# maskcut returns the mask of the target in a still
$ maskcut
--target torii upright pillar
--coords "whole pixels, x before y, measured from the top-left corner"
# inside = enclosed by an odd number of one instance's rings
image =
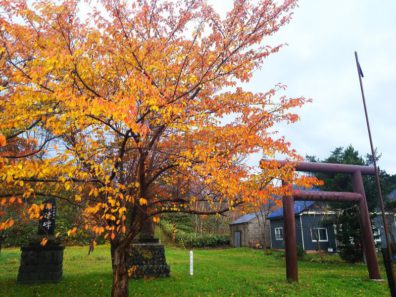
[[[363,181],[361,171],[354,171],[352,179],[354,192],[362,195],[362,199],[359,200],[360,224],[362,237],[362,241],[363,249],[365,256],[370,279],[381,279],[380,275],[378,265],[375,248],[370,218],[365,194]]]
[[[294,200],[292,196],[284,196],[282,199],[283,204],[284,226],[285,250],[286,266],[286,270],[287,280],[290,282],[298,282],[298,276],[297,253],[296,234],[296,230],[294,210]]]

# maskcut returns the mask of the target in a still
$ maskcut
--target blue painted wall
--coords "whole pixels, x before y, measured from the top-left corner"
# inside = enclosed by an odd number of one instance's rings
[[[372,224],[379,230],[380,236],[380,247],[385,248],[386,246],[385,232],[384,231],[382,217],[381,215],[376,215],[372,220]],[[396,242],[396,226],[395,217],[392,213],[391,215],[386,215],[387,222],[388,224],[388,228],[391,232],[392,233],[391,240],[395,242]]]
[[[334,229],[333,225],[324,226],[323,221],[329,218],[328,215],[324,216],[325,215],[311,214],[302,214],[300,222],[300,215],[295,216],[296,230],[296,235],[297,245],[303,247],[303,243],[302,238],[304,238],[304,250],[316,250],[320,247],[321,250],[327,251],[331,247],[335,253],[336,249],[336,245]],[[279,218],[270,220],[271,228],[271,236],[272,248],[277,249],[284,249],[284,240],[276,240],[275,235],[275,228],[279,227],[283,227],[283,218]],[[311,228],[327,228],[328,240],[327,242],[318,242],[312,238],[311,232]]]
[[[325,220],[329,219],[329,215],[302,215],[301,217],[303,230],[304,240],[304,246],[305,250],[317,250],[319,249],[327,251],[331,247],[334,253],[336,250],[336,244],[334,228],[333,224],[325,225]],[[318,242],[316,237],[312,235],[311,228],[326,228],[327,232],[327,241],[320,241]],[[299,217],[298,222],[299,224]]]

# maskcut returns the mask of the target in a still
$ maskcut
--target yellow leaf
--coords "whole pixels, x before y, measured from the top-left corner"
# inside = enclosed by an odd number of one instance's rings
[[[144,198],[140,198],[139,200],[139,204],[142,205],[147,205],[147,200]]]

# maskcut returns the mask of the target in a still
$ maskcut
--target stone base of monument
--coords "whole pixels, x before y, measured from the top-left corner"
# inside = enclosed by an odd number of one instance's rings
[[[156,277],[165,277],[169,276],[170,270],[170,266],[166,262],[164,245],[160,244],[158,241],[154,242],[139,242],[131,244],[126,257],[127,265],[130,277],[133,278]]]
[[[40,243],[33,242],[28,245],[21,248],[21,261],[18,274],[17,282],[22,284],[45,283],[55,283],[60,281],[62,277],[63,252],[65,247],[54,241],[49,240],[45,246],[41,246]]]

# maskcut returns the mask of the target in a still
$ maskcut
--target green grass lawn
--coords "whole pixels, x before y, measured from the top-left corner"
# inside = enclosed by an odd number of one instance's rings
[[[307,260],[300,261],[299,266],[300,280],[298,284],[288,284],[285,280],[285,264],[281,253],[275,252],[271,255],[264,255],[263,251],[244,248],[236,249],[194,250],[194,276],[189,276],[189,261],[188,250],[171,247],[167,247],[166,252],[167,260],[171,267],[171,277],[161,279],[131,280],[129,286],[130,296],[270,296],[389,296],[386,282],[376,282],[368,280],[366,267],[362,264],[349,265],[333,258],[332,263],[318,263],[318,256],[309,256]],[[65,248],[63,279],[59,284],[31,285],[17,285],[16,280],[20,256],[20,250],[15,248],[4,249],[0,255],[0,296],[109,296],[111,288],[111,270],[108,246],[98,246],[92,255],[87,255],[88,247],[69,247]],[[381,275],[385,277],[383,270]]]

